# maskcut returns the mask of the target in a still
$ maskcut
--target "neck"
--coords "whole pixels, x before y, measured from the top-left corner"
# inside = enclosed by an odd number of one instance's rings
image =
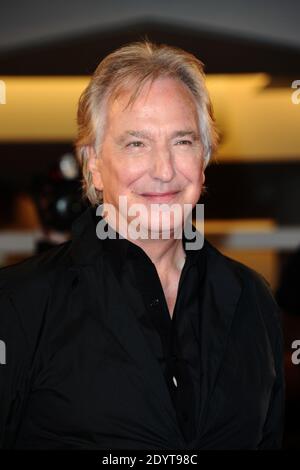
[[[150,239],[145,240],[143,239],[131,240],[128,238],[131,241],[143,249],[143,250],[151,260],[156,267],[158,272],[167,274],[168,272],[181,271],[183,267],[185,260],[185,252],[182,243],[182,239],[176,239],[172,238],[168,239],[156,239],[158,240]]]
[[[140,247],[147,255],[155,266],[158,272],[167,276],[168,273],[180,272],[182,270],[185,260],[186,255],[183,247],[182,238],[176,238],[171,233],[170,238],[165,239],[161,238],[154,239],[150,237],[133,239],[128,232],[123,230],[121,226],[115,224],[115,220],[110,217],[108,213],[103,217],[112,228],[126,239]],[[180,236],[182,237],[182,231]]]

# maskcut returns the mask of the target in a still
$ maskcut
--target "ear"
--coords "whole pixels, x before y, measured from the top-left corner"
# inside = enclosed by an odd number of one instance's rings
[[[101,190],[103,189],[103,184],[101,175],[100,164],[100,159],[97,155],[95,150],[92,146],[88,146],[87,149],[87,153],[88,163],[87,163],[89,171],[91,172],[93,184],[94,185],[96,189]]]
[[[202,185],[204,185],[205,181],[205,173],[203,169],[202,171]]]

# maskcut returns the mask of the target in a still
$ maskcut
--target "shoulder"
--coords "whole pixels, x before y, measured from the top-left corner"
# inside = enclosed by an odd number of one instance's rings
[[[221,251],[205,239],[205,244],[208,261],[215,269],[221,266],[228,270],[231,274],[243,284],[248,283],[254,285],[261,295],[265,294],[270,297],[274,299],[271,287],[269,283],[263,275],[257,271],[241,262],[234,259],[222,253]]]
[[[229,288],[229,282],[239,284],[241,291],[240,303],[243,305],[247,304],[252,306],[260,316],[269,332],[276,330],[279,334],[282,327],[281,311],[276,301],[271,285],[263,275],[250,267],[221,253],[219,250],[205,239],[205,244],[207,252],[208,266],[213,277],[221,274],[223,278],[220,282],[228,283]]]
[[[59,279],[64,279],[67,268],[71,265],[70,253],[70,242],[66,242],[39,254],[28,258],[21,262],[0,269],[0,310],[1,314],[0,323],[10,324],[18,319],[19,325],[26,335],[28,342],[33,343],[44,320],[52,294],[52,282],[59,283]]]
[[[0,268],[0,289],[3,289],[11,291],[16,287],[20,287],[26,285],[38,283],[47,279],[54,272],[68,266],[71,262],[70,257],[70,241],[68,241],[51,248],[40,254],[34,255],[22,261],[12,265]]]

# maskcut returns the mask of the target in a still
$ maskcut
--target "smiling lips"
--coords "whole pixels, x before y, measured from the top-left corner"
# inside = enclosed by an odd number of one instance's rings
[[[167,202],[173,199],[174,197],[179,191],[172,191],[168,192],[161,193],[157,192],[151,192],[143,193],[140,195],[151,201],[156,202]]]

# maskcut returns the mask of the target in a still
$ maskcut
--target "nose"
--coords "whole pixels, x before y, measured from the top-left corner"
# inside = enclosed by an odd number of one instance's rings
[[[175,172],[174,162],[173,157],[171,151],[167,148],[159,148],[161,149],[156,148],[153,153],[151,157],[151,166],[150,173],[153,179],[159,179],[162,181],[166,182],[170,181],[174,178]]]

